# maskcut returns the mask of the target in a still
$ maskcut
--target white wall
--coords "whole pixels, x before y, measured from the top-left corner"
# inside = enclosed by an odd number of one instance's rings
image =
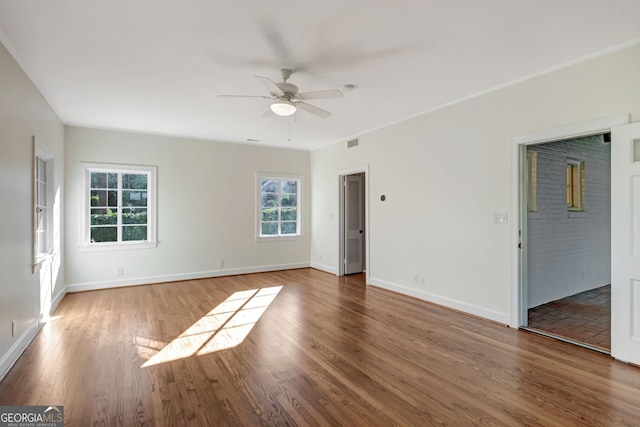
[[[611,145],[603,143],[602,134],[586,137],[537,145],[527,146],[528,150],[537,153],[537,195],[536,212],[528,212],[527,233],[527,270],[528,308],[533,307],[611,283]],[[584,190],[585,194],[584,211],[571,213],[566,207],[566,172],[567,159],[584,161]]]
[[[72,127],[66,127],[66,217],[67,281],[69,291],[153,282],[304,266],[309,266],[310,152],[235,144]],[[158,167],[158,247],[153,249],[89,252],[81,250],[83,195],[82,191],[84,176],[79,162],[91,162],[154,165]],[[266,172],[299,175],[303,177],[302,202],[303,238],[295,240],[256,243],[256,172]],[[224,267],[218,270],[217,259],[224,259]],[[119,266],[125,271],[123,276],[117,276]]]
[[[493,213],[509,213],[510,222],[516,218],[518,212],[511,212],[510,187],[510,162],[511,138],[550,128],[626,113],[632,113],[632,121],[640,119],[640,80],[637,76],[640,65],[640,46],[636,45],[565,68],[444,108],[380,130],[359,136],[360,146],[346,149],[346,141],[311,153],[312,187],[312,226],[311,263],[331,271],[337,268],[337,222],[338,202],[337,171],[366,164],[370,166],[370,225],[370,263],[368,267],[371,283],[460,309],[509,324],[511,282],[511,251],[510,226],[493,224]],[[425,284],[421,286],[412,282],[415,274],[425,276]],[[388,196],[385,202],[380,201],[380,194]]]
[[[54,156],[53,186],[59,197],[63,197],[64,163],[64,127],[42,96],[4,46],[0,44],[0,191],[2,206],[0,215],[0,379],[12,364],[37,331],[38,318],[41,313],[41,299],[58,301],[65,284],[65,276],[62,264],[63,249],[60,243],[61,229],[55,230],[58,237],[55,256],[47,262],[44,270],[32,273],[32,238],[33,136],[37,136],[42,143]],[[11,322],[16,319],[15,337],[11,337]],[[51,271],[51,266],[54,275],[39,274],[43,271]],[[58,210],[57,221],[59,225],[62,212]]]

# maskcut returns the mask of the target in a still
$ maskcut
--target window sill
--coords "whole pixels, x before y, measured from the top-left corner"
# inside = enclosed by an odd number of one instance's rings
[[[80,252],[88,252],[111,251],[120,251],[129,250],[146,249],[150,249],[157,248],[159,242],[134,242],[132,243],[119,243],[115,244],[109,243],[103,243],[85,244],[80,246],[79,249]]]
[[[587,212],[585,211],[568,211],[568,218],[583,218],[587,217]]]
[[[303,239],[303,235],[279,235],[275,236],[256,236],[256,241],[259,242],[267,242],[280,241],[295,240],[299,240]]]

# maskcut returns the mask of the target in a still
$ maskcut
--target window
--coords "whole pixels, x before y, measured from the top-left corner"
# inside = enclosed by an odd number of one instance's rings
[[[108,165],[92,164],[85,164],[86,182],[86,220],[85,245],[97,247],[130,245],[155,247],[156,239],[156,218],[155,193],[156,168],[149,166]]]
[[[53,198],[51,194],[53,171],[53,157],[34,137],[33,193],[33,210],[34,220],[33,241],[34,267],[41,262],[52,252],[52,214]]]
[[[580,211],[584,210],[584,161],[568,159],[566,167],[566,203],[568,210],[575,211]]]
[[[527,204],[527,210],[530,212],[537,212],[537,152],[533,151],[527,151],[526,178]]]
[[[259,199],[258,206],[258,237],[298,236],[301,235],[300,213],[300,199],[301,177],[282,177],[267,175],[258,175],[258,195]]]

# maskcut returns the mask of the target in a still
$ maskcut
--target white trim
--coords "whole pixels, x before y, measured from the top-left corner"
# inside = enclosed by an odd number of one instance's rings
[[[527,213],[526,200],[520,198],[523,183],[521,167],[521,153],[524,146],[591,135],[608,132],[614,127],[629,123],[630,114],[621,114],[604,118],[561,126],[511,138],[510,150],[511,154],[510,169],[511,217],[518,219],[511,222],[511,305],[509,326],[516,328],[524,325],[523,321],[526,312],[523,308],[523,295],[526,290],[526,278],[522,276],[524,271],[522,253],[519,247],[521,241],[523,248],[526,244],[526,217]],[[522,236],[519,235],[522,229]]]
[[[66,286],[65,286],[52,298],[51,303],[50,311],[49,315],[52,315],[58,307],[67,293]]]
[[[136,242],[108,243],[103,243],[85,244],[78,247],[78,252],[88,252],[111,251],[124,251],[128,250],[149,249],[158,248],[158,242],[146,242]]]
[[[4,355],[0,359],[0,381],[2,380],[37,335],[41,327],[37,320],[32,322],[26,330],[16,339],[14,343]]]
[[[445,297],[420,290],[373,278],[370,281],[372,285],[385,289],[407,295],[432,303],[486,319],[500,323],[505,325],[509,325],[509,314],[466,303],[465,302]]]
[[[255,201],[255,238],[256,242],[263,242],[301,239],[303,236],[303,220],[302,216],[303,210],[302,206],[304,194],[303,187],[304,183],[302,175],[261,172],[256,172],[255,177],[256,188]],[[260,181],[263,179],[284,180],[297,181],[297,193],[296,220],[297,230],[296,234],[278,235],[261,235],[261,196],[262,194]]]
[[[188,273],[161,275],[111,281],[91,282],[69,284],[65,287],[67,293],[123,287],[153,284],[168,282],[191,280],[255,273],[284,270],[306,268],[311,266],[308,262],[261,266],[239,268]]]
[[[327,146],[360,137],[363,135],[372,133],[379,130],[388,128],[397,124],[434,112],[489,94],[493,93],[512,86],[576,65],[640,44],[640,38],[636,38],[617,45],[595,52],[573,60],[527,75],[512,80],[453,100],[413,114],[370,128],[362,130],[358,133],[342,137],[327,145],[311,149],[311,151],[319,151]]]
[[[32,168],[32,230],[32,274],[36,273],[44,262],[53,256],[53,238],[52,227],[53,229],[54,175],[53,171],[54,163],[54,156],[51,150],[43,144],[39,137],[34,135],[32,138],[33,149]],[[45,197],[46,203],[45,208],[47,212],[45,217],[46,239],[48,247],[46,252],[38,253],[37,246],[38,217],[37,213],[38,207],[38,179],[37,181],[38,160],[44,161],[46,169],[45,172]]]
[[[157,247],[157,166],[151,165],[117,164],[111,163],[79,162],[79,177],[84,183],[83,190],[80,195],[81,201],[78,205],[82,211],[80,216],[83,222],[83,231],[80,235],[79,250],[84,252],[135,249],[147,249]],[[115,172],[119,174],[132,173],[144,173],[148,175],[147,186],[147,240],[142,242],[136,241],[129,241],[97,243],[90,243],[90,224],[89,215],[91,207],[87,194],[90,188],[90,178],[91,172]],[[118,223],[118,238],[120,238],[122,224]],[[118,203],[120,203],[121,189],[118,188]]]
[[[336,275],[337,271],[336,268],[322,264],[312,262],[309,267],[319,270],[332,274]]]
[[[612,127],[629,123],[629,114],[622,114],[599,119],[571,124],[535,132],[511,138],[512,144],[523,145],[537,144],[555,141],[575,138],[603,133],[610,131]]]
[[[371,269],[370,258],[370,206],[369,183],[370,179],[369,164],[366,164],[336,171],[337,172],[338,182],[338,219],[337,224],[338,228],[337,233],[337,251],[338,257],[337,262],[336,275],[340,276],[344,275],[344,249],[343,245],[344,237],[344,178],[348,175],[364,173],[365,177],[364,181],[365,215],[365,283],[370,285],[370,273]]]

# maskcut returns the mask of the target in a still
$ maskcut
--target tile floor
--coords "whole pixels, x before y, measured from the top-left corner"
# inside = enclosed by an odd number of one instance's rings
[[[593,290],[587,291],[529,309],[528,314],[528,324],[529,328],[541,330],[548,333],[610,351],[610,330],[611,296],[610,284]]]

